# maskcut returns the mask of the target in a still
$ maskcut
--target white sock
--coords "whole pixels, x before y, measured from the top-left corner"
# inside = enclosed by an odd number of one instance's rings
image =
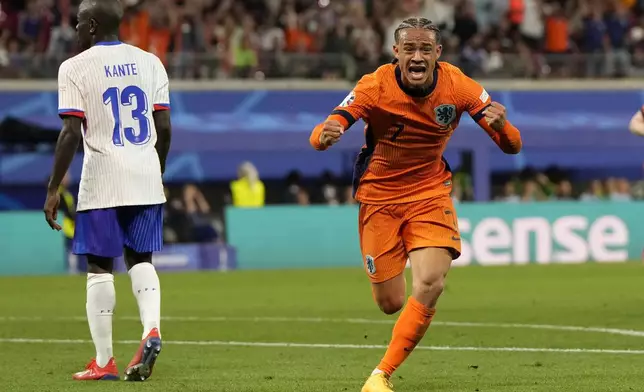
[[[86,306],[87,316],[91,334],[96,350],[96,361],[99,367],[105,367],[109,361],[113,357],[112,336],[112,321],[116,300],[114,281],[114,275],[107,273],[99,274],[87,273],[87,299]]]
[[[383,371],[377,368],[375,369],[374,370],[371,375],[374,376],[372,375],[376,375],[384,373]]]
[[[131,279],[133,293],[137,301],[139,309],[141,321],[143,326],[143,332],[142,339],[146,337],[150,331],[154,328],[160,329],[160,304],[161,300],[159,279],[154,266],[150,263],[139,263],[132,267],[128,272]]]

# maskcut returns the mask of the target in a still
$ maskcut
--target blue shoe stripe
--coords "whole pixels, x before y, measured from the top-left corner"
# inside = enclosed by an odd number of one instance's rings
[[[120,377],[117,375],[105,375],[99,380],[110,381],[115,381],[120,380]]]

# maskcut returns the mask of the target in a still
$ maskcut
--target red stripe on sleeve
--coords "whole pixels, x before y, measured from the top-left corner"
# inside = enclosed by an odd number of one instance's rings
[[[77,117],[82,119],[85,118],[84,112],[80,111],[69,111],[65,112],[62,112],[58,114],[61,116],[72,116]]]
[[[168,110],[170,109],[169,105],[158,104],[154,104],[154,111],[159,111]]]

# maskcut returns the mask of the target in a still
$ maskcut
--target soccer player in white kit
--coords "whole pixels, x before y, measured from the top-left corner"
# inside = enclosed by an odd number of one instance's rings
[[[152,263],[152,253],[162,249],[163,204],[165,200],[162,178],[171,137],[168,79],[164,66],[156,56],[118,41],[118,30],[124,12],[119,0],[84,0],[79,7],[77,33],[82,52],[61,64],[58,77],[59,99],[59,112],[64,124],[57,143],[53,168],[44,209],[46,220],[53,229],[61,230],[56,221],[59,202],[58,187],[69,167],[82,139],[85,148],[78,200],[73,253],[87,256],[88,264],[86,309],[91,334],[96,350],[96,356],[83,371],[73,374],[75,380],[116,380],[120,378],[113,355],[112,342],[112,321],[115,304],[114,278],[112,274],[114,258],[124,254],[144,329],[141,345],[126,369],[124,380],[142,381],[148,378],[161,348],[160,325],[160,288],[159,279]]]

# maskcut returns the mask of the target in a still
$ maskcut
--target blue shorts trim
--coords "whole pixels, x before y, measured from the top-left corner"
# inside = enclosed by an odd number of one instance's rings
[[[163,204],[136,206],[129,206],[81,211],[77,213],[75,225],[75,233],[72,248],[72,252],[77,255],[91,255],[103,257],[120,257],[123,253],[123,248],[127,247],[139,253],[144,253],[160,251],[163,245]]]

